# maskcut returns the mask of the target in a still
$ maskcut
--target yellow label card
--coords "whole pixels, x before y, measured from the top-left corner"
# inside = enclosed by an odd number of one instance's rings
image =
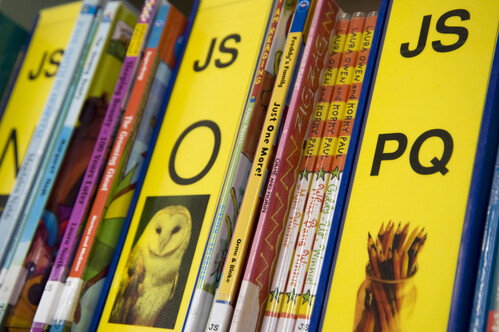
[[[387,16],[388,22],[381,47],[381,53],[368,108],[368,113],[349,198],[343,218],[344,226],[337,255],[329,298],[325,304],[324,331],[446,331],[448,323],[459,252],[462,237],[466,238],[463,228],[477,145],[497,36],[499,20],[499,2],[495,0],[474,1],[454,0],[431,1],[393,0]]]
[[[205,1],[200,5],[185,53],[141,192],[99,327],[101,331],[135,331],[164,329],[170,331],[181,331],[184,323],[201,261],[225,178],[227,169],[260,51],[272,5],[271,1],[263,0],[235,1],[225,3]]]
[[[0,215],[2,211],[8,196],[13,186],[25,152],[41,113],[63,54],[75,21],[81,6],[81,2],[76,2],[71,4],[49,8],[41,11],[25,57],[0,125]]]

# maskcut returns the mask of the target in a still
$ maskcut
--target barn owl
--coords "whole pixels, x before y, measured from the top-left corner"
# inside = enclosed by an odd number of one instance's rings
[[[183,256],[187,248],[191,235],[191,217],[188,209],[180,205],[166,207],[157,212],[151,219],[137,243],[133,248],[126,267],[127,274],[123,277],[114,307],[111,316],[111,322],[145,326],[153,326],[160,312],[172,297],[174,293]]]

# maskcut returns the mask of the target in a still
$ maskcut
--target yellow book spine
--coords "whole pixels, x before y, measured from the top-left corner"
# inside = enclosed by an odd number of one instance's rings
[[[269,105],[270,109],[267,117],[264,122],[263,131],[257,150],[257,157],[253,163],[245,193],[245,195],[233,237],[238,240],[232,242],[229,248],[228,264],[226,264],[217,299],[228,303],[232,302],[237,282],[232,281],[238,278],[242,268],[242,261],[239,248],[243,243],[248,241],[248,232],[251,227],[241,227],[243,223],[250,223],[254,215],[259,194],[261,190],[266,169],[270,159],[270,154],[276,133],[279,120],[281,116],[287,91],[291,80],[292,70],[294,66],[301,41],[301,32],[289,33],[284,52],[285,56],[277,76],[278,83],[274,87],[273,93]]]

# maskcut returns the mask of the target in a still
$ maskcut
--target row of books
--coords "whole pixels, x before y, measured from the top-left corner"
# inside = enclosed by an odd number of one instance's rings
[[[67,312],[71,317],[70,327],[84,331],[89,329],[102,286],[127,210],[155,126],[162,118],[162,103],[168,88],[180,40],[188,19],[171,5],[155,1],[146,1],[141,12],[123,2],[86,1],[61,6],[41,11],[24,62],[19,72],[20,79],[29,76],[29,80],[18,80],[12,91],[1,123],[11,130],[7,147],[13,142],[16,168],[18,153],[24,153],[24,161],[14,173],[16,179],[1,216],[2,241],[1,324],[9,328],[57,329],[54,319],[64,322]],[[33,133],[29,143],[23,142],[24,149],[18,149],[18,134],[8,117],[19,118],[19,107],[32,110],[28,118],[39,118],[37,126],[21,127],[26,140]],[[28,89],[41,100],[27,100],[25,87],[35,81],[44,89]],[[43,54],[39,73],[31,76],[33,64],[37,64]],[[46,46],[55,47],[55,55],[45,56]],[[99,220],[86,223],[87,217],[97,214]],[[69,290],[70,280],[80,281]],[[92,238],[78,241],[92,232]],[[56,34],[61,41],[52,42]],[[52,66],[48,76],[47,64]]]
[[[0,125],[2,206],[0,221],[0,319],[4,330],[88,330],[259,331],[347,330],[362,331],[492,331],[498,326],[496,296],[497,178],[493,179],[499,132],[497,29],[499,5],[492,0],[471,4],[464,0],[434,3],[426,0],[416,6],[408,0],[383,1],[379,12],[344,14],[333,0],[301,0],[195,1],[188,19],[171,4],[160,0],[146,0],[140,13],[122,1],[86,0],[41,11],[23,57],[6,92]]]

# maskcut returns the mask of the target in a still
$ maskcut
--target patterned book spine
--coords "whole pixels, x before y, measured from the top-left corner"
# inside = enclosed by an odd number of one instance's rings
[[[345,54],[340,65],[340,73],[338,74],[331,104],[328,111],[326,127],[320,145],[320,156],[314,170],[312,182],[303,215],[292,261],[287,279],[286,286],[283,290],[283,299],[280,310],[277,331],[292,330],[294,326],[296,305],[299,301],[306,271],[310,257],[312,244],[323,204],[327,182],[327,174],[333,172],[333,164],[339,144],[339,138],[341,123],[345,116],[346,105],[350,86],[353,79],[355,66],[360,47],[365,20],[365,13],[353,13],[345,46]]]
[[[260,294],[263,293],[264,299],[267,299],[267,306],[263,316],[261,331],[273,331],[276,329],[280,306],[283,296],[281,291],[285,288],[293,253],[300,226],[304,208],[312,180],[312,176],[319,153],[319,148],[325,127],[324,125],[333,95],[334,88],[339,70],[350,21],[350,14],[340,14],[335,29],[335,33],[331,45],[331,50],[323,78],[320,96],[315,109],[315,113],[323,114],[324,118],[321,122],[315,125],[312,122],[311,133],[317,132],[317,150],[312,164],[301,170],[299,183],[295,187],[295,194],[293,198],[285,225],[282,243],[279,249],[279,255],[274,269],[274,273],[270,287],[270,292],[268,286],[263,289],[258,289]],[[260,215],[260,220],[264,220],[270,215],[269,211]],[[247,267],[248,273],[252,267],[253,260],[249,260]],[[309,160],[306,151],[302,161],[303,163]],[[254,246],[258,243],[258,238],[255,239]],[[251,254],[255,256],[257,251]],[[269,285],[270,280],[266,283]]]
[[[349,93],[344,116],[339,134],[339,142],[333,164],[333,171],[327,174],[328,179],[328,183],[319,222],[317,226],[314,243],[309,260],[305,282],[301,295],[297,299],[297,319],[294,330],[298,332],[308,329],[315,299],[318,289],[317,287],[323,264],[324,253],[328,245],[333,245],[334,243],[328,244],[328,241],[330,232],[335,226],[331,224],[336,205],[344,167],[344,163],[348,149],[353,127],[366,66],[368,60],[377,17],[377,12],[372,12],[367,15],[364,31],[362,38],[358,59],[355,66],[354,75]]]

